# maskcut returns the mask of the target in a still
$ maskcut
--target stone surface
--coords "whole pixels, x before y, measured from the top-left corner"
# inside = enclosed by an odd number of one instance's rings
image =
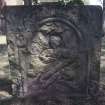
[[[12,97],[8,92],[4,91],[0,91],[0,100],[2,100],[12,98]]]
[[[91,93],[95,95],[98,88],[99,77],[100,67],[100,54],[102,31],[101,23],[102,17],[102,11],[100,7],[84,6],[80,7],[78,6],[72,7],[74,6],[68,6],[54,5],[52,4],[46,5],[47,4],[39,6],[31,7],[8,7],[6,11],[7,29],[7,37],[8,45],[9,57],[11,72],[14,83],[14,93],[19,96],[20,95],[24,95],[38,98],[38,100],[45,100],[48,105],[55,103],[54,105],[58,105],[58,103],[65,105],[70,105],[70,97],[79,96],[77,97],[85,96]]]
[[[6,40],[6,36],[2,36],[4,35],[0,36],[1,40],[0,38],[0,92],[2,90],[3,91],[10,92],[12,95],[12,91],[11,84],[13,82],[9,83],[11,75],[10,74],[9,62],[8,57],[7,44],[6,42],[5,44]]]

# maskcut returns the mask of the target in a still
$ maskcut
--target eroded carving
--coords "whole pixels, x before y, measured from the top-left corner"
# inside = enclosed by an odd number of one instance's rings
[[[60,104],[64,105],[77,104],[83,104],[76,101],[74,97],[79,97],[87,95],[87,93],[92,96],[97,90],[97,89],[93,87],[99,87],[97,85],[91,86],[90,85],[98,82],[99,78],[99,62],[100,40],[100,36],[96,38],[95,35],[97,33],[101,34],[101,15],[98,15],[101,13],[99,8],[94,9],[93,7],[85,7],[87,8],[81,7],[76,6],[75,8],[71,6],[51,5],[46,6],[46,5],[37,6],[33,7],[9,7],[6,12],[7,28],[7,35],[9,54],[10,66],[12,74],[12,78],[16,86],[14,90],[17,94],[15,95],[20,96],[20,92],[23,96],[25,95],[28,102],[27,104],[33,103],[34,104],[44,104],[49,105],[53,104],[57,105]],[[71,97],[73,97],[72,101]]]
[[[81,75],[80,73],[84,70],[80,70],[82,69],[82,65],[79,63],[83,61],[81,61],[79,51],[79,46],[81,46],[81,40],[80,36],[83,34],[80,34],[79,29],[77,32],[77,27],[75,27],[72,23],[65,23],[64,19],[63,18],[63,23],[61,19],[52,18],[49,20],[41,20],[43,21],[47,21],[42,24],[40,23],[39,27],[39,31],[34,35],[33,36],[31,46],[31,52],[30,50],[31,56],[31,66],[34,71],[35,76],[34,80],[32,84],[35,84],[31,87],[29,84],[29,93],[33,90],[37,91],[36,94],[41,88],[42,94],[45,90],[43,89],[46,89],[46,93],[49,90],[55,92],[59,90],[58,94],[63,94],[67,95],[67,91],[71,93],[77,91],[78,93],[82,90],[80,88],[82,83],[81,79]],[[86,78],[85,75],[82,79],[84,80]],[[50,95],[51,95],[49,92],[47,93]],[[85,57],[84,60],[86,60]]]

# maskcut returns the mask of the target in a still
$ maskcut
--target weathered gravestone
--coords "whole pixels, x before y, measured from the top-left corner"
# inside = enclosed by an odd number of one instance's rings
[[[100,50],[101,46],[102,28],[102,11],[100,7],[96,6],[75,6],[63,5],[49,3],[35,6],[25,6],[7,7],[5,17],[6,15],[7,34],[8,48],[10,64],[11,74],[13,78],[14,83],[13,90],[15,94],[19,96],[23,95],[28,97],[29,96],[36,97],[41,103],[41,100],[46,100],[47,105],[53,105],[54,100],[62,105],[70,105],[70,97],[84,97],[88,96],[91,92],[95,94],[98,88],[99,77],[100,69]]]

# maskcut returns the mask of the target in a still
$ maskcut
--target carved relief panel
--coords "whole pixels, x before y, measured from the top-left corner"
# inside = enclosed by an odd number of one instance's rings
[[[93,65],[94,59],[97,63],[99,61],[100,43],[100,38],[97,38],[98,35],[94,36],[98,29],[98,34],[101,34],[101,25],[95,25],[99,23],[94,23],[98,20],[100,24],[101,20],[101,14],[99,17],[96,13],[102,11],[97,7],[94,8],[90,7],[73,7],[49,4],[47,5],[41,5],[33,7],[8,7],[6,14],[7,24],[7,33],[8,47],[11,73],[14,83],[13,89],[15,94],[20,93],[17,95],[37,95],[42,93],[46,93],[48,97],[52,97],[62,95],[66,97],[77,96],[84,96],[88,94],[88,84],[91,79],[91,76],[96,76],[91,80],[98,81],[99,75],[93,73],[99,73],[99,68],[93,72],[94,64]],[[95,12],[91,14],[91,8]],[[92,18],[95,21],[91,21]],[[99,45],[96,49],[96,45]],[[86,9],[87,13],[84,12]]]

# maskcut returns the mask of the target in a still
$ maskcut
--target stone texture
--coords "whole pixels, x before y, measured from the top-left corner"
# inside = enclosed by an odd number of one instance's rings
[[[47,105],[51,105],[55,103],[54,105],[58,105],[58,103],[65,105],[70,105],[71,102],[70,97],[78,97],[85,96],[91,94],[95,95],[98,88],[100,67],[100,54],[102,31],[101,23],[102,17],[102,11],[100,7],[84,6],[78,7],[80,6],[75,6],[75,7],[67,5],[68,6],[62,6],[57,4],[55,5],[51,4],[47,5],[46,4],[33,7],[8,7],[6,11],[7,29],[7,37],[8,45],[9,57],[11,72],[14,83],[14,92],[17,96],[34,97],[40,101],[38,102],[46,101]]]

